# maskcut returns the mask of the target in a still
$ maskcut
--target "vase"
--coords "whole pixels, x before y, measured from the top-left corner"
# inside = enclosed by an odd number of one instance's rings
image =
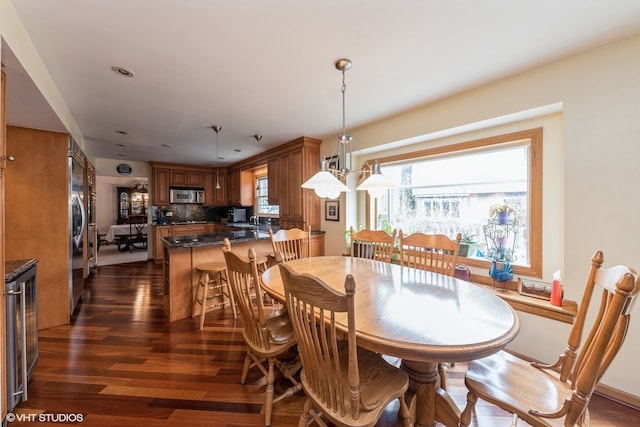
[[[509,224],[510,222],[509,212],[507,211],[499,211],[497,217],[497,223],[502,225]]]

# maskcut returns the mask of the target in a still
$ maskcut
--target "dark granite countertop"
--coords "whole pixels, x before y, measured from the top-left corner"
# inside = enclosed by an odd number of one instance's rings
[[[9,283],[14,281],[18,277],[22,274],[27,271],[38,263],[38,259],[33,259],[11,260],[5,260],[5,283]]]
[[[169,248],[176,249],[183,248],[204,247],[209,246],[222,245],[225,237],[232,242],[244,242],[254,240],[264,240],[270,238],[268,233],[263,231],[245,230],[240,231],[235,231],[220,233],[192,235],[162,237],[163,244]]]
[[[250,222],[242,222],[238,223],[225,223],[224,225],[232,229],[244,231],[256,231],[261,232],[268,233],[268,229],[270,225],[266,223],[261,223],[257,226]],[[173,222],[162,224],[164,225],[152,224],[155,226],[173,226],[186,225],[209,224],[223,224],[219,222],[205,221],[183,221],[181,222]],[[311,233],[312,235],[319,234],[324,234],[325,232],[321,230],[312,230]],[[281,227],[272,224],[271,227],[274,233],[278,231]]]

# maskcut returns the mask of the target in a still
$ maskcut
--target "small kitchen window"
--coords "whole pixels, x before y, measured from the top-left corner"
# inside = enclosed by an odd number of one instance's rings
[[[268,215],[279,215],[279,205],[268,205],[268,180],[267,176],[256,177],[256,196],[257,214]]]

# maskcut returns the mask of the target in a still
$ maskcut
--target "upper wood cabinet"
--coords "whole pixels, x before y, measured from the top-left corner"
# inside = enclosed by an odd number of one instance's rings
[[[211,172],[205,172],[204,176],[205,206],[227,206],[227,192],[226,177],[227,173],[226,169],[220,168],[217,172],[217,175],[215,170]],[[219,183],[220,188],[216,190],[216,183]]]
[[[268,203],[271,205],[279,205],[280,203],[279,199],[280,189],[280,157],[275,156],[267,160],[268,188]]]
[[[150,162],[152,169],[152,181],[151,185],[152,191],[150,204],[155,205],[166,205],[170,203],[170,187],[182,187],[205,188],[205,174],[212,171],[212,168],[197,167],[175,164]]]
[[[170,185],[177,187],[193,187],[204,188],[204,171],[183,170],[173,169],[171,171],[171,178]]]
[[[318,171],[320,160],[320,141],[306,137],[301,137],[285,145],[290,148],[278,157],[277,185],[280,210],[280,227],[285,228],[295,228],[320,230],[320,199],[312,190],[302,189],[301,185]]]
[[[151,187],[152,187],[152,199],[151,204],[156,205],[166,205],[170,203],[170,195],[169,191],[170,185],[170,170],[166,168],[155,168],[154,166],[152,175],[153,179]]]
[[[253,178],[253,174],[248,171],[244,171],[240,169],[229,170],[227,177],[227,201],[230,206],[252,206],[254,201]]]

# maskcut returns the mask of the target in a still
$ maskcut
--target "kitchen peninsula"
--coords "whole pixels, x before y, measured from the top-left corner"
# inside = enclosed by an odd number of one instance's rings
[[[229,239],[233,250],[240,254],[246,255],[249,248],[254,248],[258,256],[266,256],[273,251],[268,232],[255,229],[247,229],[247,230],[205,234],[162,237],[164,256],[164,306],[165,312],[170,322],[190,317],[192,313],[192,306],[199,279],[198,274],[194,271],[197,265],[209,262],[224,262],[222,248],[225,237]]]

